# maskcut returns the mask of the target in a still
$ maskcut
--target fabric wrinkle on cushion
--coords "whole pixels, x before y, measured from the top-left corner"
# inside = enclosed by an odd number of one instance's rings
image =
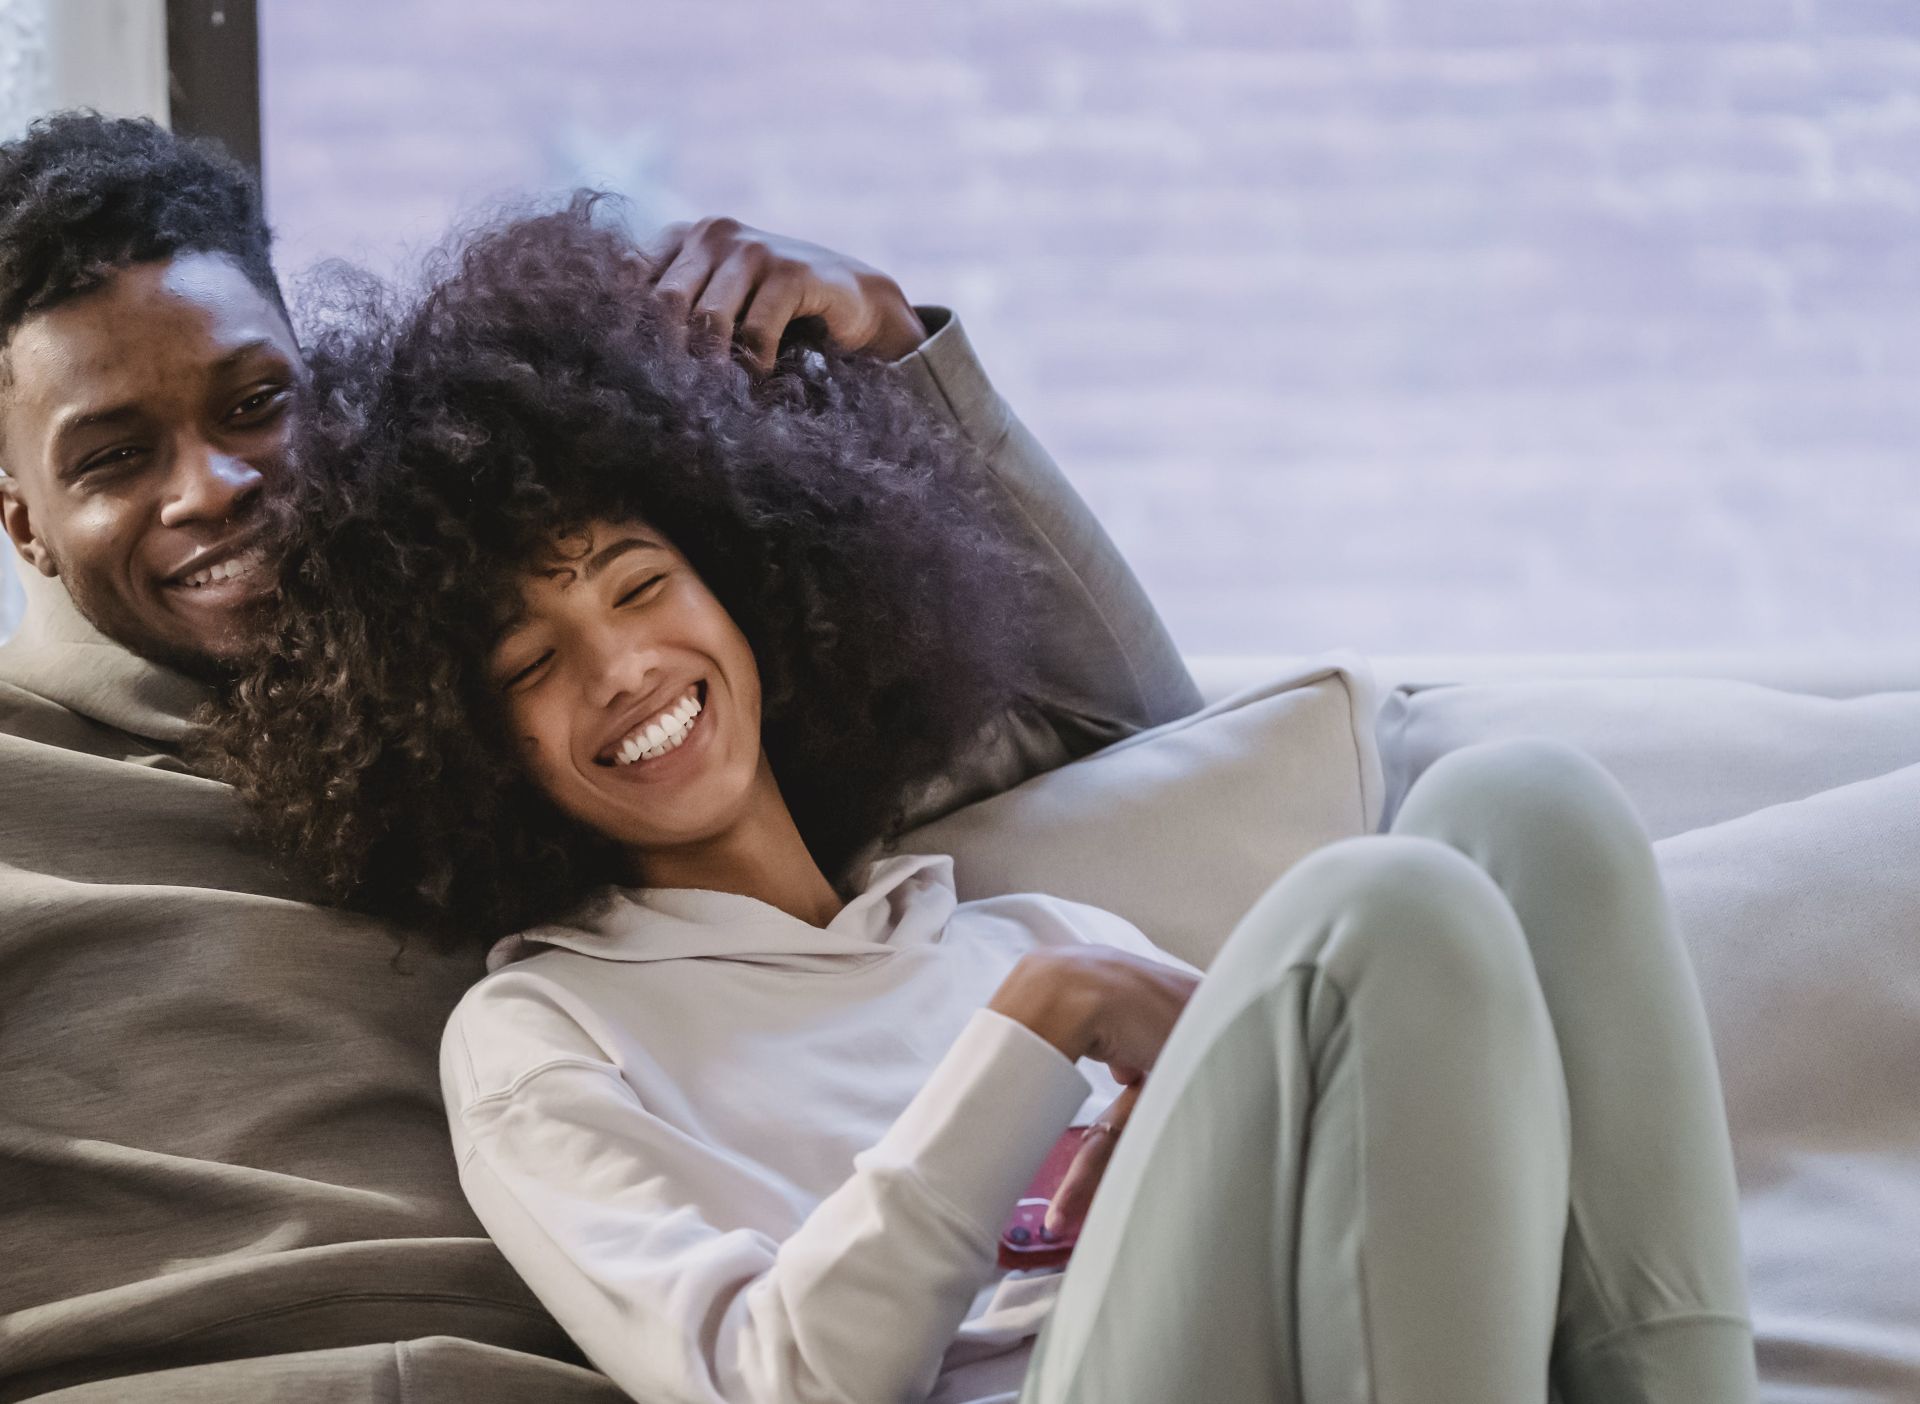
[[[1708,1012],[1727,1104],[1742,1198],[1742,1226],[1765,1404],[1855,1404],[1920,1398],[1920,939],[1920,764],[1660,841],[1655,849]]]
[[[1397,690],[1384,700],[1377,723],[1387,788],[1381,823],[1389,825],[1412,784],[1439,756],[1476,742],[1525,736],[1558,738],[1589,754],[1623,784],[1653,838],[1659,839],[1920,763],[1920,690],[1835,699],[1723,679],[1663,679],[1593,679],[1446,685]]]
[[[901,835],[881,852],[951,853],[961,901],[1012,892],[1042,892],[1104,908],[1130,921],[1159,946],[1203,969],[1253,902],[1293,863],[1330,841],[1372,831],[1379,821],[1384,786],[1373,726],[1377,702],[1370,666],[1357,654],[1338,650],[1309,661],[1286,675],[1134,736]]]

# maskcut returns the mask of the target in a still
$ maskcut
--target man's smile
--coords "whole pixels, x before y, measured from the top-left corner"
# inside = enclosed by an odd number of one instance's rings
[[[252,601],[268,589],[273,581],[262,554],[251,535],[197,551],[162,580],[163,593],[173,607],[197,610],[226,610]]]

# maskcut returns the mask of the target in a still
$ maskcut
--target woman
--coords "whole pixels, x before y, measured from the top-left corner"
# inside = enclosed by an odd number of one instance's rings
[[[265,829],[344,899],[489,948],[488,969],[445,1030],[441,1068],[463,1187],[500,1248],[597,1365],[639,1400],[1415,1400],[1544,1400],[1551,1382],[1566,1401],[1743,1401],[1754,1393],[1724,1117],[1696,991],[1671,929],[1647,842],[1618,788],[1586,759],[1546,742],[1476,749],[1442,760],[1409,795],[1392,834],[1333,844],[1290,870],[1244,918],[1203,980],[1112,913],[1035,894],[956,904],[949,859],[908,854],[842,871],[866,839],[898,830],[901,801],[1021,688],[1023,584],[968,463],[873,366],[790,355],[769,379],[687,353],[636,306],[648,271],[584,204],[482,235],[413,304],[363,307],[317,349],[319,471],[280,510],[289,539],[281,618],[216,736]],[[996,1235],[1050,1146],[1085,1112],[1113,1148],[1066,1271],[995,1273]]]

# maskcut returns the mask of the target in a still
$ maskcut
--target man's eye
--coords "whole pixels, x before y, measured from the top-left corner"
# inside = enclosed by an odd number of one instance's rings
[[[121,467],[135,460],[145,452],[143,445],[122,445],[105,451],[82,461],[74,471],[73,477],[90,475],[103,470]]]
[[[504,679],[501,686],[506,689],[512,689],[533,678],[553,655],[548,651],[526,666]]]
[[[626,593],[617,601],[617,605],[624,605],[630,602],[654,585],[666,579],[665,574],[654,576],[638,585]]]
[[[236,405],[229,418],[235,420],[255,420],[263,418],[283,405],[289,388],[285,386],[270,386],[252,393]]]

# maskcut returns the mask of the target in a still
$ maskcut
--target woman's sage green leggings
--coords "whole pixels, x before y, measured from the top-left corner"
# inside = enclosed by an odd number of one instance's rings
[[[1021,1404],[1336,1404],[1750,1404],[1758,1390],[1737,1235],[1735,1179],[1718,1074],[1694,978],[1676,935],[1647,836],[1619,785],[1584,754],[1554,741],[1475,745],[1441,758],[1411,790],[1389,833],[1339,841],[1303,859],[1263,895],[1232,932],[1173,1031],[1109,1164],[1027,1373]]]

